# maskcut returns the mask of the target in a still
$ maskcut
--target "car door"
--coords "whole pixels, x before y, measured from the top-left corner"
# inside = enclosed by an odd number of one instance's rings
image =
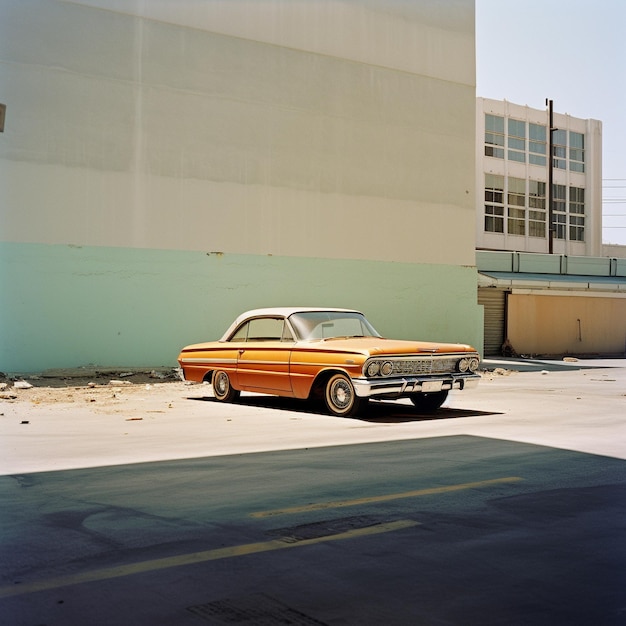
[[[237,380],[241,389],[251,391],[261,391],[267,393],[288,393],[292,391],[289,366],[291,350],[294,343],[293,337],[284,319],[277,317],[259,317],[248,321],[237,333],[237,341],[244,341],[238,350],[237,367]]]

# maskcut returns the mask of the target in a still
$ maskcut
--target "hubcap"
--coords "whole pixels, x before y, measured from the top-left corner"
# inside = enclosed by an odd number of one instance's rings
[[[226,392],[227,388],[227,379],[225,374],[221,373],[218,377],[217,381],[217,390],[220,395],[222,395]]]
[[[349,388],[345,381],[338,381],[334,386],[333,391],[333,395],[334,403],[340,408],[344,408],[350,404],[351,398],[351,393]]]

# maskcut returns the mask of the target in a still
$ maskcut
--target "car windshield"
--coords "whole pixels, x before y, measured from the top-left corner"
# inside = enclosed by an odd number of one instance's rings
[[[362,314],[354,312],[326,311],[315,311],[311,312],[301,312],[291,315],[289,319],[300,340],[322,340],[338,338],[372,336],[376,337],[380,336]]]

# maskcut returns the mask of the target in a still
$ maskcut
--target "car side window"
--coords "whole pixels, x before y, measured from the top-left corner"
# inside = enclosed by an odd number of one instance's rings
[[[249,321],[241,326],[231,338],[230,342],[254,342],[273,341],[294,342],[293,336],[284,319],[280,318],[257,318]]]
[[[244,342],[247,340],[248,330],[249,323],[246,323],[239,327],[239,329],[235,333],[229,340],[231,342]]]

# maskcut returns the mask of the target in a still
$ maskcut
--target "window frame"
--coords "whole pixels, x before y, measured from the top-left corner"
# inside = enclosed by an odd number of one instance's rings
[[[526,179],[514,177],[507,177],[506,186],[507,212],[507,233],[511,235],[522,236],[526,235],[527,202],[526,199]]]
[[[529,179],[528,184],[528,233],[530,237],[546,238],[547,210],[547,199],[546,194],[547,184],[546,182]]]
[[[507,156],[508,160],[524,163],[526,162],[526,149],[527,125],[526,121],[508,117],[507,120]]]
[[[586,215],[585,210],[585,188],[581,187],[570,186],[568,192],[568,233],[570,241],[585,242],[585,219]]]
[[[528,124],[528,160],[529,164],[545,167],[547,163],[547,154],[548,150],[547,137],[547,126],[530,122]]]
[[[246,320],[232,333],[226,342],[241,343],[252,343],[275,342],[294,343],[295,339],[292,330],[284,317],[280,316],[263,316],[261,317],[254,317]],[[258,323],[270,322],[272,321],[281,322],[281,329],[280,336],[276,333],[266,336],[250,336],[250,330],[252,325],[258,325]]]
[[[569,169],[572,171],[583,173],[585,172],[585,134],[574,131],[569,131],[569,149],[568,153],[569,161]]]
[[[567,240],[567,185],[553,184],[552,195],[552,208],[554,232],[555,239],[563,240]],[[558,190],[559,195],[556,194]]]
[[[484,154],[488,157],[504,159],[505,153],[505,117],[487,113],[485,115],[484,150]]]
[[[504,202],[505,186],[505,177],[501,175],[485,173],[484,184],[484,232],[504,233],[504,218],[505,206]]]

